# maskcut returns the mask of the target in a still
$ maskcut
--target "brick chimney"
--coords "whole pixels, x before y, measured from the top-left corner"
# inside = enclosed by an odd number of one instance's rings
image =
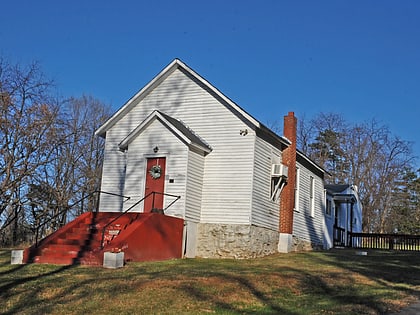
[[[296,162],[296,153],[297,131],[297,120],[293,112],[289,112],[287,116],[284,116],[284,136],[291,141],[291,145],[282,152],[282,163],[288,167],[288,180],[286,185],[281,192],[280,203],[280,221],[279,223],[280,231],[279,252],[290,252],[292,249],[293,217],[295,201]]]

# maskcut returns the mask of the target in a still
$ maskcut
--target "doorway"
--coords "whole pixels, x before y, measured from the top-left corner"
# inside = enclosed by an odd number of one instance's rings
[[[166,157],[157,157],[155,158],[148,158],[147,161],[146,173],[145,190],[145,196],[148,196],[144,201],[144,212],[150,212],[154,209],[163,209],[164,189],[165,179]],[[151,194],[149,197],[147,194]]]

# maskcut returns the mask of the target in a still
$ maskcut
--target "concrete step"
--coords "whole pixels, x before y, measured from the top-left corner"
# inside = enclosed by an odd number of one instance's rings
[[[78,262],[76,257],[62,256],[56,256],[52,257],[48,256],[36,256],[34,259],[34,263],[47,264],[51,264],[68,265],[72,265]]]
[[[43,251],[41,252],[50,253],[60,252],[71,251],[80,251],[82,248],[82,246],[78,245],[60,244],[51,244],[41,250]]]

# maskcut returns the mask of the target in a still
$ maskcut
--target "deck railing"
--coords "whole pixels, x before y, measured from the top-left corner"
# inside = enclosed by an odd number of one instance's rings
[[[385,234],[373,233],[356,233],[352,232],[354,233],[349,233],[350,242],[349,246],[354,248],[369,249],[384,249],[391,250],[414,251],[420,251],[420,235]]]
[[[340,227],[335,226],[333,230],[333,238],[334,246],[337,247],[337,246],[341,247],[346,245],[345,237],[346,233],[345,234],[345,229]]]

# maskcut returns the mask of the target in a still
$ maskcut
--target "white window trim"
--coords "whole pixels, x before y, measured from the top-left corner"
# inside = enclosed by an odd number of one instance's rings
[[[314,217],[315,213],[315,178],[312,176],[310,176],[310,216],[313,217]]]
[[[330,218],[333,216],[333,210],[334,212],[333,205],[333,200],[327,197],[325,199],[325,215]],[[328,202],[330,205],[330,213],[328,213]]]
[[[295,186],[294,190],[295,190],[294,194],[295,198],[294,203],[294,211],[299,212],[300,210],[300,201],[299,203],[300,195],[300,168],[297,167],[296,169]]]

